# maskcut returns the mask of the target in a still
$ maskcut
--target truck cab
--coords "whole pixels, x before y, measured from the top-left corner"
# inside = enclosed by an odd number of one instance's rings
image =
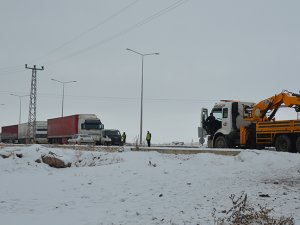
[[[254,103],[248,102],[243,102],[227,100],[223,100],[218,103],[216,103],[212,109],[209,118],[208,114],[208,110],[206,108],[202,108],[201,115],[201,129],[205,131],[208,135],[207,142],[208,147],[219,148],[230,148],[239,145],[240,141],[240,126],[246,126],[244,127],[250,126],[251,122],[243,120],[247,117],[247,108],[252,107]],[[210,119],[212,115],[214,119]]]

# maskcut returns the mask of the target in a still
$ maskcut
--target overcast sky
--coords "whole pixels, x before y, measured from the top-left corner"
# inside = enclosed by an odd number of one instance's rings
[[[285,89],[295,92],[299,91],[300,9],[300,1],[262,0],[243,1],[237,0],[218,1],[186,0],[100,0],[53,0],[49,1],[41,0],[2,0],[0,4],[0,25],[1,29],[0,42],[0,105],[0,126],[4,126],[19,123],[19,98],[9,94],[25,95],[30,93],[31,70],[23,68],[25,64],[45,67],[45,71],[38,71],[37,92],[37,121],[61,116],[62,85],[50,79],[65,81],[77,80],[77,83],[65,84],[65,94],[64,115],[83,113],[97,114],[107,128],[115,128],[127,133],[128,141],[132,141],[139,135],[141,78],[141,56],[125,50],[129,48],[142,53],[160,52],[158,55],[144,57],[144,98],[143,137],[148,129],[152,134],[153,142],[158,143],[175,141],[196,142],[201,107],[211,108],[215,102],[221,99],[232,99],[257,102],[280,92]],[[22,122],[28,122],[29,98],[22,99]],[[296,113],[292,112],[290,115],[296,118]]]

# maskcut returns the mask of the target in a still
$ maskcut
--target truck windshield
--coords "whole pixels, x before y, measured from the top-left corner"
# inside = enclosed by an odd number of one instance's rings
[[[214,116],[217,120],[221,120],[222,118],[222,108],[214,108],[213,107],[212,112]]]
[[[86,121],[86,122],[82,124],[82,129],[91,130],[98,130],[102,129],[102,125],[101,122],[96,120],[97,121]]]
[[[111,137],[112,136],[119,136],[120,134],[121,133],[117,130],[108,130],[104,132],[104,135],[107,136]]]

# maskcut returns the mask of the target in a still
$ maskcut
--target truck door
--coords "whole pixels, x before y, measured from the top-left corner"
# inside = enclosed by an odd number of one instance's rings
[[[201,109],[200,123],[200,127],[198,127],[198,133],[199,141],[202,145],[204,142],[204,138],[207,134],[206,130],[205,129],[205,123],[204,123],[206,120],[208,116],[208,109],[204,108]]]
[[[224,134],[228,134],[230,133],[232,128],[231,123],[230,108],[226,107],[225,106],[222,110],[222,127]]]
[[[204,128],[204,123],[208,116],[208,109],[204,108],[202,108],[201,111],[201,127]]]

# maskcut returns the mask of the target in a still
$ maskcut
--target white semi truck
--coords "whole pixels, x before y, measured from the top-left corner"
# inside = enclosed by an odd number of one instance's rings
[[[210,124],[206,123],[208,116],[208,109],[202,107],[201,116],[201,127],[199,127],[200,133],[202,132],[207,134],[207,146],[211,148],[229,148],[234,146],[239,145],[240,137],[240,126],[248,126],[252,123],[244,120],[246,110],[244,109],[252,107],[255,103],[247,102],[241,102],[223,100],[215,104],[211,111],[212,115],[215,117],[215,121]]]

